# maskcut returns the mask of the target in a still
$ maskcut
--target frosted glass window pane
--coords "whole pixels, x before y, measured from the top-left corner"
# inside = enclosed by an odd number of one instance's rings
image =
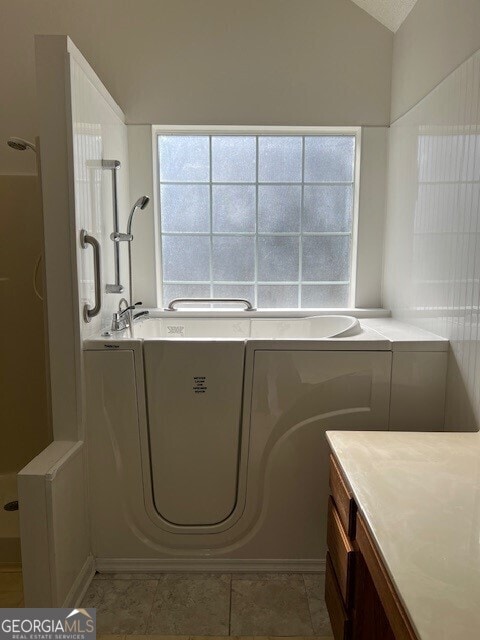
[[[210,277],[210,240],[209,236],[195,236],[184,235],[180,236],[163,236],[162,243],[163,279],[167,281],[171,280],[188,281],[209,281]]]
[[[259,182],[302,182],[302,137],[270,136],[260,136],[259,141]]]
[[[176,298],[187,298],[210,297],[210,284],[167,284],[163,286],[163,303],[166,308],[170,301]],[[210,304],[202,305],[200,303],[196,305],[200,308],[210,308]],[[192,308],[192,306],[188,307],[185,304],[185,308]]]
[[[258,238],[258,281],[297,281],[299,276],[299,237],[271,236],[263,236]]]
[[[214,284],[213,289],[213,293],[214,297],[233,298],[240,298],[249,300],[253,305],[255,301],[255,294],[254,285],[228,285]],[[230,305],[223,303],[215,306],[222,308],[243,309],[238,303]]]
[[[159,136],[158,141],[160,176],[160,181],[191,182],[208,182],[210,177],[209,140],[208,136]]]
[[[258,230],[261,232],[298,232],[300,228],[301,196],[301,186],[278,186],[264,185],[258,187]]]
[[[213,231],[218,232],[254,232],[256,223],[256,206],[255,201],[256,197],[255,186],[241,185],[214,185],[212,188],[213,210]]]
[[[350,232],[352,224],[353,202],[353,186],[342,185],[326,186],[304,186],[304,206],[302,227],[304,231],[319,232]]]
[[[210,194],[209,185],[161,185],[161,217],[162,231],[167,232],[195,232],[202,231],[206,232],[210,231]]]
[[[344,308],[348,307],[349,285],[302,285],[302,300],[301,304],[302,308]]]
[[[246,137],[236,136],[214,136],[212,139],[212,182],[250,182],[254,183],[256,180],[256,142],[255,137],[251,136]]]
[[[235,236],[213,236],[213,251],[212,255],[213,273],[213,279],[217,281],[253,281],[255,272],[254,261],[254,248],[255,238],[252,236],[241,237]]]
[[[302,279],[305,281],[345,281],[349,280],[350,251],[350,236],[315,236],[313,237],[304,237],[303,241],[302,264]]]
[[[298,308],[298,285],[258,285],[258,299],[257,308]]]
[[[317,137],[305,137],[305,173],[304,178],[305,182],[353,182],[354,176],[354,160],[355,140],[355,136],[317,136]]]

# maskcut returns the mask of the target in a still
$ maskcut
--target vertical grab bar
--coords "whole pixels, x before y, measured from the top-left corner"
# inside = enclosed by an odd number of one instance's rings
[[[94,273],[95,295],[95,306],[92,308],[86,303],[83,308],[83,318],[86,323],[89,323],[92,317],[98,315],[101,309],[101,269],[100,246],[98,240],[92,236],[85,230],[83,229],[80,234],[80,242],[82,248],[86,249],[88,244],[92,245],[94,261]]]
[[[101,165],[104,170],[110,170],[112,178],[112,195],[113,217],[113,233],[118,235],[119,229],[118,198],[117,187],[117,171],[121,165],[120,161],[116,160],[102,160]],[[106,284],[106,293],[121,293],[124,291],[124,287],[120,283],[120,248],[118,242],[114,242],[114,258],[115,280],[114,284]]]

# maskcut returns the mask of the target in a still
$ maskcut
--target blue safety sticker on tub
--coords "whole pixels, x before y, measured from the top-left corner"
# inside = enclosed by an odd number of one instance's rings
[[[2,608],[0,612],[0,640],[96,640],[96,609],[92,608],[86,609],[48,608]]]

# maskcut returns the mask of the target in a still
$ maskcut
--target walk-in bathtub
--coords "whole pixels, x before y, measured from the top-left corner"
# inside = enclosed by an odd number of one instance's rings
[[[173,314],[169,317],[152,318],[134,325],[132,335],[139,338],[195,338],[286,339],[322,339],[355,335],[361,332],[359,321],[355,317],[340,315],[328,315],[289,319],[253,318],[233,318],[183,317]]]
[[[325,556],[326,516],[328,489],[328,450],[324,436],[326,429],[373,430],[402,428],[420,430],[443,428],[443,402],[448,342],[423,332],[402,335],[397,322],[393,336],[344,315],[298,319],[236,318],[197,318],[177,313],[140,322],[132,330],[87,341],[83,347],[87,406],[86,415],[93,547],[99,570],[120,571],[173,570],[321,570]]]

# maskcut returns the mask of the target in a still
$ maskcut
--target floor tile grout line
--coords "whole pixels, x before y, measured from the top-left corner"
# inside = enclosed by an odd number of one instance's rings
[[[308,609],[308,619],[310,622],[310,628],[307,635],[316,636],[314,621],[314,617],[312,611],[312,602],[316,602],[316,598],[310,598],[308,583],[306,574],[299,572],[296,575],[301,578],[300,588],[303,582],[303,587],[300,591],[305,599]],[[233,628],[232,616],[233,610],[233,588],[236,582],[236,574],[232,573],[227,574],[228,582],[228,627],[225,637],[226,640],[232,638]],[[147,607],[147,612],[144,632],[145,636],[158,634],[152,634],[150,630],[152,622],[155,603],[158,598],[161,580],[157,577],[156,579],[152,580],[154,589],[150,607]],[[98,606],[103,606],[107,600],[108,591],[104,591],[102,587],[97,593],[100,597]],[[264,578],[264,576],[255,574],[255,580]],[[185,635],[181,640],[189,640],[190,635]],[[134,579],[130,578],[125,582],[138,582]],[[287,574],[289,578],[296,574]],[[248,640],[252,640],[249,635]],[[99,587],[102,586],[100,581]],[[99,635],[105,635],[105,631],[104,633]],[[123,583],[123,580],[118,581]]]
[[[231,636],[231,625],[232,605],[232,594],[233,582],[233,578],[232,574],[229,574],[230,578],[229,595],[229,606],[228,627],[228,636]]]
[[[96,609],[100,608],[103,603],[106,596],[106,591],[104,587],[101,591],[100,601],[99,602],[99,606],[96,607]]]
[[[160,581],[158,578],[156,581],[156,586],[148,616],[147,616],[146,620],[147,620],[145,627],[145,634],[149,636],[149,631],[150,623],[157,594],[160,587]]]
[[[310,599],[304,573],[302,573],[302,577],[305,593],[310,620],[311,627],[312,631],[312,635],[316,635],[310,603]]]

